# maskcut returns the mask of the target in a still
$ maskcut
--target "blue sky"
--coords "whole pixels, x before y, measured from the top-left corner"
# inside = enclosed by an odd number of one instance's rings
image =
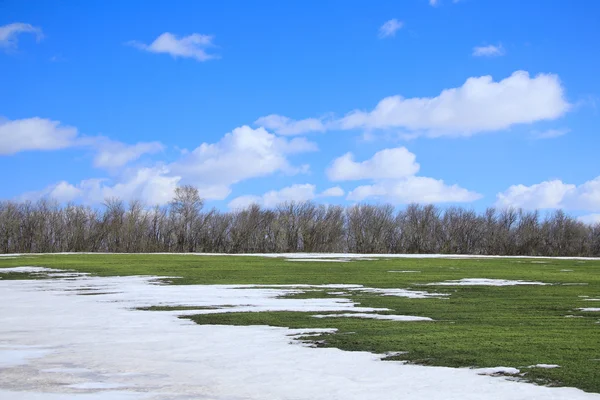
[[[0,195],[2,199],[34,199],[45,196],[98,206],[105,197],[139,198],[150,204],[167,202],[177,184],[195,184],[210,205],[224,209],[240,207],[254,201],[269,207],[279,201],[309,199],[325,203],[388,202],[401,206],[409,202],[435,203],[442,206],[458,204],[481,211],[489,206],[551,209],[563,208],[587,221],[600,220],[599,95],[600,55],[595,50],[600,33],[596,18],[600,11],[600,3],[589,1],[402,0],[365,3],[337,1],[291,2],[102,1],[56,2],[3,0],[0,4],[0,75],[2,79],[0,102],[0,167],[5,173]]]

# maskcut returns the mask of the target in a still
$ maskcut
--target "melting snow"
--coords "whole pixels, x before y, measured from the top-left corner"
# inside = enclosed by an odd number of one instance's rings
[[[313,315],[313,317],[318,318],[340,318],[338,317],[347,318],[356,318],[377,319],[381,320],[402,321],[433,321],[430,317],[425,317],[402,315],[384,315],[380,314],[358,313],[343,313],[341,314],[331,314]]]
[[[197,399],[230,400],[288,399],[292,400],[379,400],[393,396],[408,400],[485,400],[508,399],[599,400],[600,394],[587,393],[574,388],[551,388],[478,374],[486,371],[493,374],[512,373],[511,369],[478,370],[410,365],[392,361],[380,361],[381,355],[364,352],[346,352],[333,348],[311,348],[290,340],[290,335],[324,332],[313,329],[302,330],[261,326],[230,326],[198,325],[188,320],[178,319],[173,313],[138,311],[132,308],[153,305],[235,305],[252,304],[261,306],[294,299],[274,299],[283,289],[241,288],[237,286],[169,286],[152,284],[154,280],[144,277],[77,277],[66,279],[0,281],[1,303],[0,343],[7,349],[24,351],[44,349],[47,353],[28,359],[28,364],[3,368],[0,377],[0,398],[15,400],[184,400]],[[314,303],[303,298],[304,303],[289,303],[307,310],[340,309],[359,310],[353,304],[329,299],[324,303]],[[94,296],[78,296],[76,288],[110,289],[119,293]]]
[[[288,258],[290,259],[286,259],[286,261],[297,262],[348,262],[351,260],[345,259],[330,259],[326,258],[322,259],[316,258]]]
[[[579,308],[578,310],[586,312],[600,312],[600,308]]]
[[[480,375],[515,375],[520,373],[520,370],[515,368],[509,367],[494,367],[490,368],[485,368],[475,369],[476,372]]]
[[[553,364],[535,364],[537,365],[532,365],[528,367],[531,368],[539,368],[548,369],[559,368],[560,366],[561,365]]]
[[[422,271],[410,270],[392,270],[387,272],[396,273],[419,273]]]
[[[454,280],[450,280],[442,282],[430,283],[426,285],[435,286],[502,286],[525,285],[548,285],[548,283],[538,282],[532,281],[510,280],[497,279],[475,278],[464,278],[466,279]]]

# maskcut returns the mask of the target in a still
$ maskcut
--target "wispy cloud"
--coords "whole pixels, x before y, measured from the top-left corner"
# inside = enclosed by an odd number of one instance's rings
[[[12,23],[4,26],[0,26],[0,48],[11,49],[16,49],[18,44],[18,36],[23,33],[27,33],[35,35],[38,42],[43,38],[43,33],[41,29],[25,23]]]
[[[559,137],[564,135],[570,132],[570,129],[566,128],[562,128],[560,129],[549,129],[545,131],[533,131],[532,134],[534,138],[539,139],[547,139]]]
[[[379,29],[379,38],[385,38],[395,36],[396,31],[397,31],[402,28],[404,24],[402,21],[398,21],[397,19],[393,19],[386,21]]]
[[[476,57],[493,57],[502,56],[506,54],[504,47],[501,44],[497,45],[477,46],[473,48],[472,55]]]
[[[154,53],[163,53],[168,54],[175,58],[181,57],[184,58],[191,58],[201,62],[207,61],[213,59],[220,58],[215,54],[208,54],[207,49],[214,46],[213,42],[214,36],[195,33],[179,38],[175,35],[169,32],[165,32],[159,36],[149,45],[136,41],[127,42],[127,44],[142,50]]]

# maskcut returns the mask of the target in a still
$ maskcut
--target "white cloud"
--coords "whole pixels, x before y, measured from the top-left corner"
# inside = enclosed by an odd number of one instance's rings
[[[0,119],[0,155],[14,154],[22,151],[37,150],[55,150],[73,146],[78,133],[76,128],[67,126],[62,126],[59,121],[54,121],[41,118],[35,117],[33,118],[14,120],[10,120]]]
[[[25,23],[12,23],[4,26],[0,26],[0,48],[11,49],[17,48],[18,42],[18,38],[19,34],[26,33],[34,34],[36,36],[36,40],[39,41],[43,38],[43,34],[41,29]]]
[[[374,182],[369,185],[362,185],[349,192],[346,198],[352,201],[361,201],[369,199],[375,199],[398,204],[404,204],[413,202],[426,203],[459,202],[470,202],[483,197],[479,194],[468,190],[456,185],[447,185],[441,180],[437,180],[432,178],[415,176],[421,167],[416,161],[416,156],[404,147],[380,150],[369,159],[362,162],[355,162],[352,154],[348,153],[334,160],[332,164],[327,171],[328,178],[333,181],[340,181],[370,179]]]
[[[163,53],[168,54],[175,58],[179,57],[186,58],[191,58],[201,62],[220,57],[218,55],[206,53],[207,48],[213,47],[213,41],[214,37],[210,35],[204,35],[196,33],[179,38],[175,35],[169,32],[165,32],[159,36],[149,45],[135,41],[131,41],[126,43],[142,50],[154,53]]]
[[[532,78],[526,71],[516,71],[511,76],[495,83],[491,76],[469,78],[461,87],[443,90],[439,96],[431,98],[412,98],[406,99],[400,96],[388,97],[380,101],[372,112],[359,111],[352,112],[337,122],[336,127],[343,129],[381,129],[400,128],[434,137],[446,135],[457,136],[468,136],[478,133],[506,129],[516,124],[524,124],[559,118],[567,112],[571,107],[564,97],[564,90],[557,75],[549,74],[540,74]]]
[[[247,126],[242,126],[225,135],[219,142],[212,144],[204,143],[191,152],[169,166],[173,173],[184,177],[187,182],[198,185],[221,185],[228,186],[247,179],[265,176],[278,172],[293,174],[304,171],[302,167],[294,167],[288,162],[287,155],[297,153],[313,151],[317,149],[315,144],[303,138],[297,138],[290,140],[278,137],[269,133],[263,128],[253,129]]]
[[[345,194],[344,190],[340,187],[338,186],[334,186],[336,187],[332,187],[325,190],[320,194],[319,193],[319,197],[340,197],[345,195]]]
[[[439,0],[429,0],[429,3],[430,5],[435,7],[436,6],[439,4]]]
[[[560,208],[570,210],[600,211],[600,176],[579,185],[565,183],[560,180],[545,181],[540,183],[529,186],[521,185],[514,185],[510,187],[505,191],[497,194],[496,206],[501,207],[512,207],[528,209],[555,209]]]
[[[258,204],[268,208],[272,208],[282,203],[290,201],[301,202],[312,200],[316,197],[315,190],[316,189],[315,185],[309,184],[295,184],[280,190],[272,190],[260,196],[247,195],[238,197],[232,200],[227,206],[231,209],[241,209],[246,208],[252,204]]]
[[[333,181],[342,181],[368,179],[396,179],[414,175],[418,172],[420,167],[416,160],[416,156],[404,147],[385,149],[374,154],[372,158],[362,162],[356,162],[352,153],[348,153],[334,160],[332,164],[327,171],[328,178]]]
[[[570,132],[570,129],[566,128],[562,128],[564,129],[551,129],[544,131],[538,132],[540,131],[533,131],[532,134],[534,138],[539,139],[547,139],[559,137],[564,135]]]
[[[507,54],[504,48],[500,43],[499,45],[495,45],[479,46],[474,47],[472,52],[472,56],[477,57],[490,57],[501,56]]]
[[[92,148],[96,153],[94,160],[94,166],[101,168],[118,168],[136,160],[144,154],[153,154],[163,150],[164,146],[158,142],[141,142],[131,145],[99,136],[83,137],[78,134],[76,127],[64,126],[60,122],[37,117],[27,119],[15,120],[0,119],[0,155],[9,155],[25,151],[43,151],[56,150],[73,147]]]
[[[61,202],[77,201],[87,204],[99,204],[108,198],[115,197],[127,201],[138,199],[145,201],[148,205],[165,204],[172,200],[175,189],[181,178],[177,176],[168,176],[168,170],[162,166],[154,168],[143,168],[131,171],[120,181],[112,184],[107,179],[90,179],[84,180],[75,185],[62,181],[37,192],[24,193],[20,198],[33,200],[45,197],[53,198]]]
[[[397,19],[393,19],[386,21],[379,29],[379,38],[385,38],[393,36],[395,36],[396,31],[402,28],[404,24],[403,23],[402,21],[398,21]]]
[[[257,119],[254,123],[256,125],[271,130],[280,135],[298,135],[310,132],[323,132],[326,128],[321,119],[311,118],[300,120],[294,120],[288,117],[272,114]]]
[[[590,214],[581,216],[577,218],[580,221],[584,223],[589,225],[593,225],[600,224],[600,213],[593,213],[595,214]]]
[[[118,168],[138,159],[145,154],[154,154],[164,150],[164,146],[159,142],[140,142],[133,145],[129,145],[116,141],[104,138],[98,138],[96,145],[98,151],[94,159],[94,166],[101,168]]]
[[[481,199],[481,195],[455,185],[447,185],[441,180],[425,177],[410,176],[399,180],[389,180],[378,182],[372,185],[365,185],[357,187],[349,193],[347,199],[354,201],[362,201],[371,198],[382,200],[396,204],[406,204],[414,202],[423,203],[464,202],[469,202]]]

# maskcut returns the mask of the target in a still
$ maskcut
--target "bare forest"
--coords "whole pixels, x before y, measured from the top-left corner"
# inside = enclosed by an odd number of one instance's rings
[[[0,201],[0,253],[98,252],[187,252],[230,253],[319,252],[384,253],[433,253],[456,254],[553,256],[600,256],[600,224],[589,226],[559,210],[542,216],[540,212],[515,209],[488,209],[482,213],[458,207],[441,209],[431,205],[411,204],[398,211],[394,206],[362,204],[346,207],[305,202],[287,202],[269,210],[253,205],[245,209],[228,212],[204,209],[204,203],[197,189],[191,186],[177,188],[173,201],[168,205],[149,208],[137,200],[127,203],[119,199],[107,199],[100,209],[74,204],[62,205],[47,198],[34,202]]]

